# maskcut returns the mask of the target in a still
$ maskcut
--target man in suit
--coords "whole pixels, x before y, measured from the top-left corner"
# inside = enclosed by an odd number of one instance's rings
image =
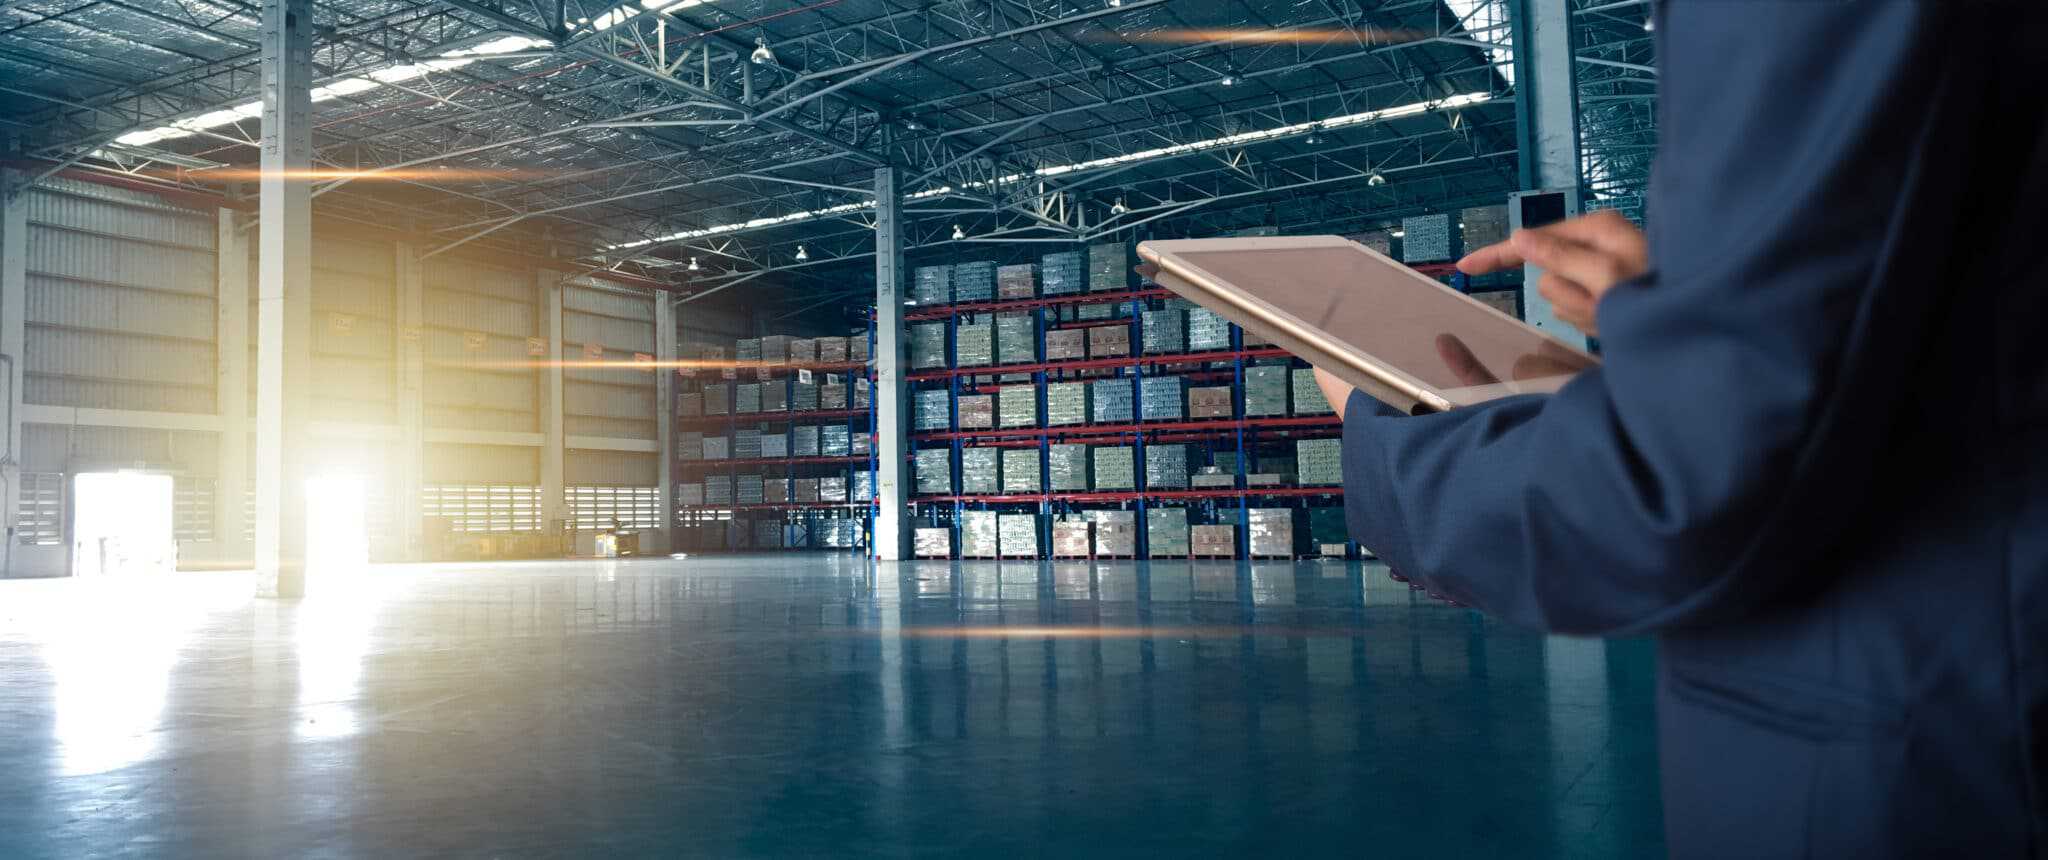
[[[1599,332],[1606,360],[1553,395],[1515,397],[1442,414],[1404,418],[1325,376],[1330,401],[1343,407],[1346,504],[1352,533],[1416,583],[1515,623],[1568,634],[1659,637],[1659,718],[1668,846],[1684,857],[2048,857],[2048,253],[2048,53],[2034,43],[2048,17],[2040,1],[1664,0],[1656,9],[1662,147],[1647,197],[1648,237],[1611,214],[1526,232],[1462,261],[1472,273],[1535,261],[1561,317]]]

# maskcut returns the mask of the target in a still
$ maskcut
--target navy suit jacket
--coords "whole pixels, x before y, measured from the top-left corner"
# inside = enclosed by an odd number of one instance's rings
[[[1418,583],[1510,621],[1558,633],[1659,637],[1660,737],[1669,848],[1678,857],[2048,856],[2048,264],[2048,2],[1992,0],[1667,0],[1657,8],[1661,146],[1647,201],[1651,272],[1608,293],[1598,310],[1605,363],[1556,392],[1425,417],[1393,417],[1359,394],[1348,404],[1344,446],[1347,515],[1353,535]]]

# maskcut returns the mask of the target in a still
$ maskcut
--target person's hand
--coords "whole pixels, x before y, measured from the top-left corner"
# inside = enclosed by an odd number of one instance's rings
[[[1519,230],[1507,240],[1475,250],[1457,263],[1459,270],[1469,275],[1481,275],[1530,263],[1545,269],[1537,286],[1540,294],[1552,303],[1554,316],[1591,336],[1598,336],[1596,313],[1599,299],[1616,284],[1644,274],[1648,269],[1648,245],[1641,231],[1623,216],[1609,209],[1539,228]]]
[[[1340,421],[1344,419],[1346,407],[1353,389],[1352,385],[1319,367],[1313,370],[1316,382]]]

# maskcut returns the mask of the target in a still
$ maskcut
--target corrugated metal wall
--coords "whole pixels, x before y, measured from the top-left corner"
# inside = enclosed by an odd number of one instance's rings
[[[539,431],[540,370],[522,365],[539,360],[529,354],[528,338],[541,335],[539,295],[533,273],[463,260],[436,257],[425,262],[426,420],[429,427],[522,432]]]
[[[317,419],[381,424],[395,422],[395,248],[391,243],[316,237],[314,243],[313,342],[314,414]]]
[[[507,484],[535,486],[540,485],[539,449],[534,447],[437,443],[427,443],[425,457],[425,482],[429,484]]]
[[[21,464],[22,472],[74,472],[116,468],[143,468],[210,477],[218,475],[218,435],[210,432],[111,427],[28,424],[22,429]]]
[[[654,440],[656,433],[654,405],[655,381],[650,370],[581,368],[571,366],[564,371],[564,421],[566,434]],[[595,357],[586,345],[601,346],[603,360],[630,362],[636,353],[654,356],[653,299],[647,294],[569,285],[563,289],[563,335],[565,356],[575,361]],[[637,483],[654,484],[655,472],[650,466]]]
[[[569,485],[602,485],[653,486],[658,472],[658,453],[569,449],[564,454],[564,484]]]
[[[25,374],[26,403],[132,410],[210,413],[215,409],[214,307],[216,215],[179,207],[151,195],[58,178],[28,190]]]

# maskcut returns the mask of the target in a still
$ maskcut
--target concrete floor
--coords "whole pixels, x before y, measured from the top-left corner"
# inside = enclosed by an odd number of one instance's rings
[[[1662,854],[1648,645],[1533,637],[1415,595],[1374,564],[923,563],[875,568],[841,556],[786,554],[712,559],[384,567],[323,578],[304,602],[255,601],[246,574],[188,574],[148,581],[0,581],[0,857],[82,856],[979,855],[1530,857],[1644,857]]]

